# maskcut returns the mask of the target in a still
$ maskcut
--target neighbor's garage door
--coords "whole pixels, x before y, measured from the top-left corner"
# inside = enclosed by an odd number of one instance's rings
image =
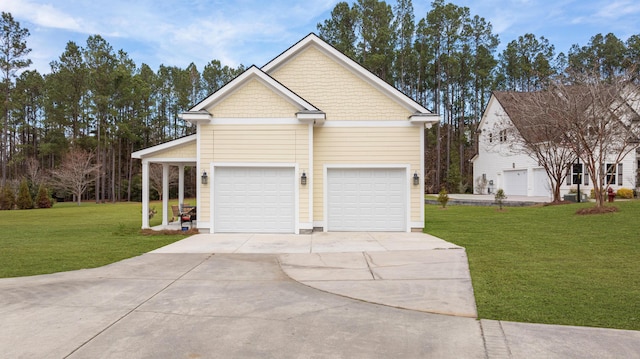
[[[504,171],[504,180],[505,184],[503,188],[506,196],[515,195],[527,196],[527,170],[514,170],[512,171]]]
[[[407,226],[406,221],[406,190],[407,184],[406,173],[405,169],[327,169],[328,204],[328,231],[405,231]]]
[[[214,196],[213,200],[214,216],[214,232],[223,232],[291,233],[295,232],[295,198],[294,189],[295,181],[293,168],[265,168],[217,167],[214,173]]]
[[[533,172],[534,181],[533,184],[533,196],[544,196],[549,197],[551,193],[549,179],[547,172],[543,169],[534,169]]]

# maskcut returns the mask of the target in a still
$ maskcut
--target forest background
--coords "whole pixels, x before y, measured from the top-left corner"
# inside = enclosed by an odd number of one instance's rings
[[[10,14],[3,12],[0,21],[0,124],[1,193],[8,189],[17,192],[20,182],[27,183],[34,197],[42,185],[48,186],[59,200],[72,196],[51,175],[57,173],[72,152],[81,151],[91,158],[91,185],[83,192],[82,199],[99,202],[124,200],[137,201],[141,196],[141,163],[131,159],[131,152],[194,133],[195,129],[177,117],[244,71],[245,66],[230,67],[213,58],[201,71],[193,63],[185,68],[161,65],[155,70],[143,63],[139,65],[122,50],[116,50],[100,35],[90,36],[82,46],[70,40],[60,57],[50,64],[51,73],[43,74],[29,68],[28,29],[20,27]],[[480,15],[470,13],[469,8],[435,0],[424,18],[416,19],[411,0],[399,0],[392,6],[379,0],[358,0],[354,2],[340,2],[334,8],[330,17],[317,25],[318,35],[382,79],[441,116],[440,124],[426,131],[425,166],[425,192],[436,193],[442,186],[450,192],[472,192],[474,181],[470,160],[476,152],[476,129],[492,90],[535,91],[569,70],[595,72],[604,78],[622,73],[640,61],[640,33],[623,41],[614,34],[594,34],[588,44],[576,44],[560,52],[544,37],[526,33],[511,41],[498,53],[500,39],[493,31],[492,24]],[[195,196],[196,169],[190,168],[185,175],[187,186],[185,196]],[[152,174],[152,187],[160,189],[159,179]]]

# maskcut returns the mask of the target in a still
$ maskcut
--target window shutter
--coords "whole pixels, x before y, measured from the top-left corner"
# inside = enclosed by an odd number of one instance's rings
[[[585,170],[583,174],[584,181],[584,185],[589,185],[589,172]]]
[[[623,182],[623,165],[624,164],[620,163],[618,165],[618,185],[622,186]]]

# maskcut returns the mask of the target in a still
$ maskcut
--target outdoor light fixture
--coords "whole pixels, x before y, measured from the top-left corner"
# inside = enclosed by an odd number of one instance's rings
[[[201,183],[204,185],[208,184],[208,176],[206,172],[207,171],[203,171],[203,173],[201,177]]]
[[[413,185],[419,185],[420,181],[420,179],[417,173],[418,172],[414,172],[413,179]]]
[[[301,176],[301,185],[306,185],[307,183],[307,177],[305,172],[303,171],[302,175]]]

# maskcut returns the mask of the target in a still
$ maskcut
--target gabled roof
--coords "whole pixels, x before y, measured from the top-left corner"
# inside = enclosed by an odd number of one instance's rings
[[[228,83],[220,89],[193,107],[188,113],[194,113],[204,111],[214,106],[239,89],[252,80],[257,80],[286,100],[303,112],[316,112],[320,110],[293,92],[263,71],[258,68],[255,65],[250,67],[240,75]]]
[[[424,124],[429,128],[431,124],[439,122],[439,115],[433,114],[427,109],[391,85],[387,83],[321,39],[316,34],[311,33],[272,60],[260,69],[253,65],[236,78],[180,116],[184,120],[194,123],[205,121],[209,121],[213,119],[210,109],[241,88],[250,81],[257,80],[299,109],[295,114],[299,120],[305,122],[309,121],[318,124],[323,122],[326,116],[324,112],[270,76],[275,71],[309,47],[313,46],[320,51],[380,91],[391,99],[405,108],[412,114],[409,118],[411,122]]]
[[[521,136],[533,143],[544,142],[556,137],[559,133],[555,129],[554,124],[558,121],[554,116],[552,103],[556,103],[562,101],[560,97],[547,91],[529,92],[511,92],[494,91],[493,95],[497,101],[502,107]],[[525,104],[530,104],[537,105],[543,108],[545,103],[549,104],[544,113],[537,112],[534,118],[528,111],[532,110],[526,108]],[[587,107],[581,108],[583,112]]]
[[[350,71],[382,92],[406,108],[411,112],[416,114],[416,120],[427,120],[419,115],[431,115],[430,111],[391,85],[387,83],[359,64],[333,47],[313,33],[311,33],[262,67],[263,72],[270,74],[274,72],[308,48],[313,46],[332,59],[339,63]],[[427,116],[431,121],[424,122],[438,122],[437,116]]]
[[[560,91],[552,90],[545,90],[533,92],[505,92],[497,91],[493,92],[493,96],[500,104],[519,133],[529,141],[542,142],[554,138],[559,134],[556,127],[559,120],[569,112],[576,114],[583,113],[588,117],[594,115],[594,106],[598,106],[594,100],[593,89],[587,86],[577,85],[563,86]],[[613,85],[599,89],[599,91],[608,91],[607,95],[602,97],[606,104],[599,102],[600,106],[610,106],[618,103],[627,108],[627,113],[632,117],[625,120],[630,121],[636,120],[640,117],[634,107],[636,101],[633,96],[623,96]],[[638,94],[637,90],[629,89],[630,94]],[[535,114],[529,113],[534,109]]]

